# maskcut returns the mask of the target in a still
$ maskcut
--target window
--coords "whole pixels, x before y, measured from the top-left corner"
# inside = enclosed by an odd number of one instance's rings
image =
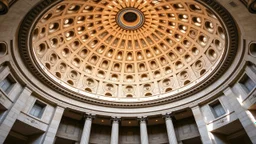
[[[256,85],[255,82],[254,83],[252,79],[251,79],[246,75],[245,74],[241,80],[240,81],[240,85],[241,83],[243,87],[247,93],[250,93]]]
[[[34,105],[30,111],[30,114],[38,118],[41,118],[43,114],[44,110],[46,106],[46,104],[41,103],[43,102],[37,101],[36,101]]]
[[[9,93],[11,89],[15,82],[11,76],[9,74],[7,77],[0,82],[0,87],[5,93]]]
[[[225,114],[225,110],[224,109],[219,101],[217,101],[211,104],[210,105],[212,111],[215,117],[216,118],[221,116]]]

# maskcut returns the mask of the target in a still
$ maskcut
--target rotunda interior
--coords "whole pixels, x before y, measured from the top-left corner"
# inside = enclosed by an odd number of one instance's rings
[[[256,17],[256,0],[232,0],[228,1],[214,0],[32,0],[0,0],[0,143],[9,144],[119,144],[251,144],[256,143]]]

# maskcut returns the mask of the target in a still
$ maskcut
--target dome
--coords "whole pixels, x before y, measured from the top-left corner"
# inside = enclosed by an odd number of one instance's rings
[[[30,52],[35,62],[49,81],[56,83],[67,90],[77,93],[85,97],[97,98],[112,101],[132,102],[137,101],[146,101],[166,97],[174,96],[196,88],[204,81],[210,80],[212,75],[214,75],[227,55],[229,38],[227,34],[221,18],[208,6],[203,3],[190,0],[175,0],[173,1],[81,1],[63,1],[50,7],[49,10],[43,12],[38,18],[31,31],[31,47]]]
[[[255,38],[256,34],[255,4],[254,0],[160,0],[0,0],[0,143],[9,144],[19,143],[48,144],[215,144],[225,143],[236,144],[249,144],[256,143],[256,42]]]

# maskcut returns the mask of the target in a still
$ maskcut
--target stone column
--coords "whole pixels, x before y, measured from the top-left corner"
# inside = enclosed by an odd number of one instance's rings
[[[32,92],[31,90],[26,87],[25,87],[19,96],[17,100],[10,109],[9,112],[7,112],[6,116],[2,123],[0,125],[0,143],[4,143],[5,140],[11,130],[11,129],[19,115],[21,111],[24,107],[26,105],[26,101],[30,96]]]
[[[209,132],[208,132],[206,124],[204,120],[204,118],[200,110],[200,107],[198,106],[196,106],[192,108],[192,111],[197,125],[201,138],[203,144],[212,144],[212,142],[210,138]]]
[[[45,138],[43,144],[53,144],[55,140],[55,136],[57,132],[62,116],[64,112],[64,108],[59,106],[58,105],[55,109],[55,112],[51,121],[48,127],[47,131],[45,135]]]
[[[86,118],[83,130],[81,137],[81,141],[80,144],[88,144],[89,142],[91,128],[93,116],[91,115],[87,115]]]
[[[148,139],[147,127],[146,122],[146,118],[145,117],[141,117],[140,120],[140,132],[141,144],[149,144]]]
[[[118,144],[119,140],[118,142],[119,136],[119,124],[120,118],[115,117],[115,118],[112,119],[112,124],[111,139],[111,143],[109,144]]]
[[[177,140],[174,127],[173,124],[172,119],[170,115],[171,114],[168,114],[164,115],[164,116],[166,124],[167,131],[169,142],[169,144],[178,144],[177,141]]]

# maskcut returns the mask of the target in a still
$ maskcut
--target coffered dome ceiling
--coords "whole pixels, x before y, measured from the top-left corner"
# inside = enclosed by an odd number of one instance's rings
[[[221,67],[223,62],[228,54],[229,38],[222,20],[217,13],[206,7],[203,3],[192,0],[117,0],[113,1],[107,0],[65,0],[53,5],[38,18],[31,31],[31,47],[30,52],[35,63],[37,63],[38,67],[50,80],[69,91],[76,92],[80,95],[109,100],[115,100],[132,101],[132,99],[141,100],[148,100],[161,97],[169,97],[187,91],[208,80]]]

